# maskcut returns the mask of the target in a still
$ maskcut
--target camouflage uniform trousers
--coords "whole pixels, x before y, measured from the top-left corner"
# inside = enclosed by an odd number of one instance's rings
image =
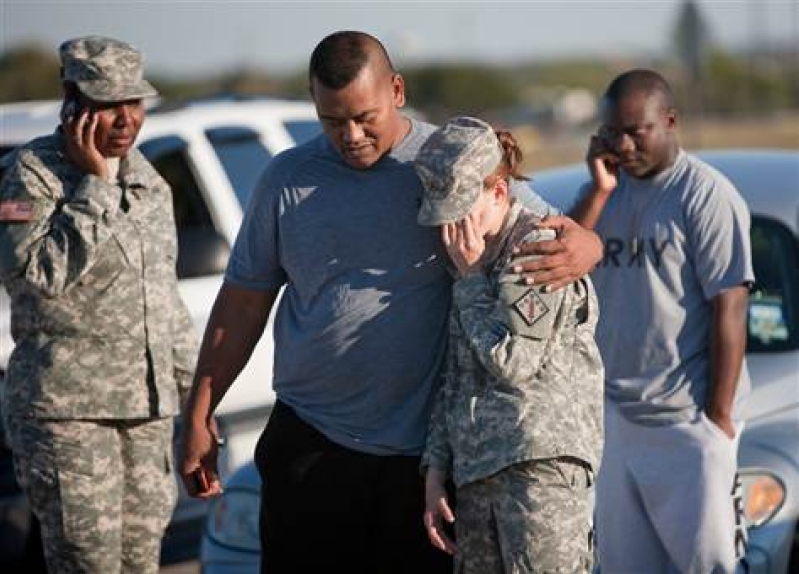
[[[592,567],[591,511],[592,475],[588,468],[568,458],[527,461],[513,465],[487,478],[461,486],[457,491],[455,531],[458,550],[453,571],[457,574],[493,574],[562,573],[567,574],[590,572]]]
[[[10,429],[16,474],[40,523],[48,571],[61,574],[81,573],[102,574],[130,573],[143,574],[158,572],[161,540],[177,500],[177,486],[172,469],[172,443],[173,421],[170,417],[150,420],[121,421],[53,420],[26,420]]]

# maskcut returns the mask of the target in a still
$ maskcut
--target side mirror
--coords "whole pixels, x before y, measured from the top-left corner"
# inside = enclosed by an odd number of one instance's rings
[[[178,231],[178,246],[177,275],[179,279],[183,279],[222,274],[225,270],[230,253],[230,247],[226,239],[217,233],[214,229],[201,227],[185,228]]]

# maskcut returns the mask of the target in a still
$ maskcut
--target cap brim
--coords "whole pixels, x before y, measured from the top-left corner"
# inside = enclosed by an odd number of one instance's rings
[[[116,102],[153,97],[158,95],[157,91],[147,80],[142,80],[135,84],[122,85],[105,81],[81,81],[75,82],[79,90],[86,96],[93,100],[100,102]]]
[[[466,217],[471,210],[473,202],[466,205],[455,205],[445,200],[434,200],[427,198],[423,198],[417,217],[418,224],[425,226],[438,226],[456,222]]]

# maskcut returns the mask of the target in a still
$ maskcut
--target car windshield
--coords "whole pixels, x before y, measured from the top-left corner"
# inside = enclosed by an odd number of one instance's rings
[[[216,152],[231,183],[242,208],[246,207],[249,197],[266,165],[272,157],[268,149],[263,145],[257,132],[247,127],[232,126],[208,129],[205,133]]]
[[[796,239],[784,225],[776,221],[761,217],[752,217],[751,233],[752,257],[756,281],[749,298],[748,351],[756,353],[780,352],[799,349],[799,250]]]

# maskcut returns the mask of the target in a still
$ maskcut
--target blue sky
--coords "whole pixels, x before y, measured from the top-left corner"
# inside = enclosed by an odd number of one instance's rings
[[[243,66],[278,72],[304,67],[315,44],[328,33],[340,29],[360,29],[374,34],[384,41],[398,65],[429,61],[476,61],[506,63],[534,58],[550,59],[565,55],[626,55],[636,60],[665,54],[670,48],[670,35],[681,0],[636,0],[412,1],[274,1],[120,0],[90,1],[54,0],[0,0],[0,50],[4,51],[23,42],[37,42],[52,50],[65,38],[91,33],[120,37],[144,50],[150,71],[185,76],[217,73]],[[799,0],[700,0],[699,5],[718,44],[733,49],[753,40],[767,44],[799,42]]]

